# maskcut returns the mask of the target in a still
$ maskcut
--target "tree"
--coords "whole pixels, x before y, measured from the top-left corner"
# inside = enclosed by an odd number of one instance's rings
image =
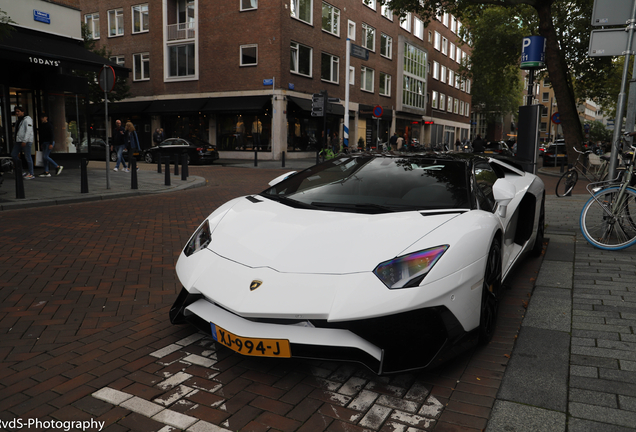
[[[548,72],[558,104],[563,131],[567,146],[569,159],[576,160],[576,154],[572,147],[576,144],[583,142],[583,133],[577,110],[572,76],[568,71],[568,65],[565,54],[560,46],[560,37],[568,36],[572,33],[558,33],[553,20],[553,11],[557,21],[565,15],[566,5],[559,0],[381,0],[396,13],[402,15],[408,12],[415,12],[423,18],[428,19],[434,18],[439,11],[446,11],[460,17],[467,8],[471,7],[494,5],[509,8],[518,8],[521,4],[531,7],[536,15],[537,24],[535,31],[546,39],[546,50],[545,55]],[[592,0],[575,1],[566,3],[571,8],[583,10]],[[578,34],[582,38],[586,35]],[[583,8],[578,7],[583,4]]]
[[[1,40],[8,36],[10,32],[16,30],[10,24],[16,24],[8,15],[6,12],[0,9],[0,40]]]
[[[89,87],[89,100],[94,103],[100,103],[104,102],[104,92],[98,84],[98,73],[89,71],[76,71],[77,75],[86,77]],[[113,91],[109,93],[108,98],[110,102],[118,101],[127,98],[131,96],[130,89],[127,79],[121,76],[117,75]],[[93,52],[106,59],[111,57],[112,52],[105,47],[99,48],[95,48],[95,43],[86,25],[82,24],[82,34],[84,41],[84,47],[88,50]]]
[[[594,121],[589,123],[589,132],[590,140],[594,142],[611,142],[613,138],[613,134],[611,130],[607,129],[605,125],[600,121]]]

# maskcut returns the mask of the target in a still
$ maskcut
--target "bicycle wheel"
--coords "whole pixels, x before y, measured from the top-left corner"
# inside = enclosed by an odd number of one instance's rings
[[[578,180],[578,173],[574,170],[569,170],[562,175],[557,184],[555,193],[559,197],[569,196],[571,193]]]
[[[636,224],[633,218],[636,216],[636,191],[628,187],[621,196],[620,187],[614,186],[600,191],[587,201],[581,213],[580,220],[580,228],[586,240],[595,247],[606,250],[618,250],[626,248],[636,243]]]

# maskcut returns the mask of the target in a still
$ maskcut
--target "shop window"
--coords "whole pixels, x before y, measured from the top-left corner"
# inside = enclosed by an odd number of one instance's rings
[[[335,56],[325,53],[321,53],[321,80],[334,83],[338,84],[339,80],[339,57]]]
[[[322,29],[327,32],[337,36],[339,35],[340,10],[331,5],[327,3],[323,2],[322,5]]]
[[[240,10],[242,11],[253,10],[257,9],[258,5],[258,1],[256,0],[240,0]]]
[[[123,9],[119,9],[112,10],[108,10],[109,37],[113,37],[120,36],[124,35],[124,26]]]
[[[290,47],[291,54],[290,57],[290,68],[291,72],[310,77],[312,76],[312,48],[295,42],[291,42]]]
[[[392,57],[392,37],[387,35],[383,33],[381,33],[381,45],[380,54],[384,57],[391,59]]]
[[[374,52],[375,50],[375,28],[374,28],[364,23],[362,25],[362,46],[367,49]]]
[[[374,92],[374,70],[364,66],[361,66],[361,90],[369,92]]]
[[[90,38],[94,40],[100,39],[100,26],[99,13],[95,13],[91,14],[85,14],[85,22]]]
[[[381,72],[380,71],[379,78],[379,94],[383,96],[386,96],[390,97],[391,95],[391,75]]]
[[[313,0],[290,0],[291,17],[307,23],[312,25],[312,20]]]
[[[149,53],[138,53],[133,55],[133,80],[137,81],[150,80],[149,65]]]
[[[260,151],[271,151],[270,139],[271,133],[271,116],[259,114],[245,114],[241,115],[219,115],[217,119],[217,146],[218,150],[231,151],[252,151],[257,148]]]
[[[255,44],[251,45],[244,45],[240,47],[240,66],[256,66],[258,62],[257,51],[259,47]]]
[[[144,4],[140,5],[132,6],[132,22],[133,26],[132,33],[141,33],[149,31],[149,25],[148,4]]]

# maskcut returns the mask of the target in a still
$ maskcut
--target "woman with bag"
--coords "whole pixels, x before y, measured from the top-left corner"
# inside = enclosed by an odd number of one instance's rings
[[[129,150],[129,166],[131,158],[135,157],[133,153],[141,151],[140,145],[136,131],[134,126],[132,122],[128,121],[125,127],[126,141],[126,145]]]

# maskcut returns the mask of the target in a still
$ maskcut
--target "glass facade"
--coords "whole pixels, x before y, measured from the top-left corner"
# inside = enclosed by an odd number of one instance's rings
[[[404,45],[404,57],[403,61],[404,67],[403,90],[403,97],[402,101],[404,105],[416,108],[426,109],[426,96],[425,91],[426,87],[427,59],[427,52],[405,42]]]

